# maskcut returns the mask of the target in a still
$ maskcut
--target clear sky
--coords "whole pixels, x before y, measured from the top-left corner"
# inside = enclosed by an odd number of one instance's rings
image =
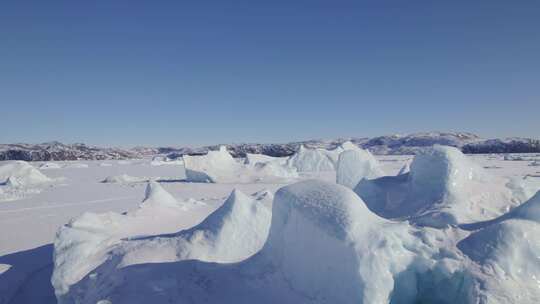
[[[2,2],[0,10],[0,142],[39,142],[55,140],[103,145],[196,145],[230,142],[283,142],[302,139],[367,136],[424,131],[470,131],[486,137],[511,136],[540,137],[540,2],[535,0],[435,1],[342,1],[338,0],[274,1],[155,1],[117,0],[72,1],[17,0]]]

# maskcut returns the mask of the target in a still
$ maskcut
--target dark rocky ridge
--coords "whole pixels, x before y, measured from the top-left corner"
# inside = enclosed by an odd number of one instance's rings
[[[139,154],[129,150],[114,148],[104,148],[89,146],[82,144],[63,144],[59,142],[51,142],[40,144],[0,144],[0,160],[14,160],[37,161],[50,161],[73,160],[94,160],[121,159],[138,158]]]
[[[407,154],[414,154],[427,147],[437,144],[453,146],[459,148],[465,153],[540,153],[540,141],[536,139],[522,138],[496,139],[483,139],[471,133],[443,132],[430,132],[405,135],[396,135],[367,138],[353,138],[330,140],[313,140],[280,144],[266,144],[254,143],[230,144],[226,145],[233,156],[242,158],[247,153],[263,154],[277,157],[290,156],[302,145],[312,148],[334,149],[345,141],[349,140],[361,147],[379,155],[390,154],[400,155]],[[82,144],[72,144],[68,145],[57,142],[39,144],[0,144],[0,160],[48,161],[53,160],[91,160],[124,159],[150,157],[154,155],[166,155],[171,158],[176,158],[186,154],[191,155],[205,154],[209,150],[217,150],[220,145],[215,145],[195,148],[185,147],[136,147],[132,149],[106,148],[95,147]]]

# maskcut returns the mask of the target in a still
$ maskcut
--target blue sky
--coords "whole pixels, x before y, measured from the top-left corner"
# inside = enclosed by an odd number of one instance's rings
[[[509,136],[540,137],[540,1],[530,1],[308,1],[39,1],[20,1],[3,2],[0,14],[0,142],[38,142],[55,140],[103,145],[196,145],[230,142],[283,142],[302,139],[377,135],[435,130],[471,131],[486,137]]]

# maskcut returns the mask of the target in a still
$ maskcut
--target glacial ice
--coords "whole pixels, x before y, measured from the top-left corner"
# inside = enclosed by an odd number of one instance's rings
[[[300,172],[317,172],[332,171],[336,170],[336,167],[340,153],[346,150],[358,149],[354,144],[347,142],[333,150],[317,149],[311,149],[307,148],[303,145],[301,145],[296,153],[290,157],[287,162],[291,167],[295,167]]]
[[[258,162],[254,164],[244,164],[237,161],[230,155],[225,146],[221,146],[218,151],[209,151],[208,154],[200,156],[191,156],[187,155],[183,156],[186,177],[188,181],[193,182],[228,183],[242,183],[266,181],[267,182],[281,182],[298,177],[296,170],[292,167],[276,162]]]
[[[176,253],[187,245],[182,241],[171,242],[181,234],[125,242],[134,246],[121,247],[126,251],[111,259],[80,281],[71,286],[68,297],[59,297],[61,303],[95,303],[105,300],[115,303],[167,303],[171,301],[186,303],[247,303],[255,300],[259,303],[413,303],[429,301],[440,303],[472,303],[475,294],[464,271],[462,257],[458,254],[444,251],[444,247],[453,246],[444,237],[454,236],[454,232],[431,229],[420,230],[402,222],[388,221],[373,214],[356,194],[346,187],[319,181],[304,181],[280,189],[276,194],[273,206],[270,230],[266,242],[260,251],[238,263],[210,263],[204,260],[182,260]],[[245,230],[251,230],[245,221],[234,228],[227,238],[237,245],[249,240]],[[203,222],[209,230],[225,229],[212,219],[215,213]],[[149,263],[139,258],[148,256],[159,258]],[[121,263],[130,253],[134,254],[133,260]],[[138,241],[143,247],[137,246]]]
[[[159,208],[166,207],[170,209],[166,212],[180,212],[185,209],[167,192],[157,182],[149,182],[146,192],[146,196],[139,209],[129,212],[125,215],[110,213],[100,215],[94,214],[85,214],[60,230],[55,243],[55,268],[52,282],[60,303],[73,303],[78,301],[80,291],[72,286],[86,276],[91,277],[94,282],[99,281],[99,285],[113,286],[118,278],[114,273],[117,268],[146,263],[170,262],[195,259],[223,263],[237,262],[250,256],[260,249],[266,239],[270,225],[271,213],[268,205],[272,199],[272,193],[262,192],[250,197],[235,189],[221,207],[208,216],[203,222],[189,229],[175,233],[148,237],[136,237],[137,225],[152,225],[163,213]]]
[[[106,183],[117,183],[122,184],[137,183],[146,182],[150,179],[143,177],[139,177],[131,176],[126,174],[122,174],[120,175],[108,176],[101,182]]]
[[[25,186],[29,186],[38,185],[46,183],[53,181],[37,169],[26,162],[22,161],[16,161],[0,166],[0,183],[5,183],[11,178],[12,183],[16,178],[16,182],[20,185]]]
[[[153,232],[153,226],[163,229],[169,229],[162,227],[172,226],[168,222],[176,221],[181,213],[185,212],[187,204],[177,201],[156,182],[150,182],[147,186],[144,199],[139,208],[124,214],[109,212],[100,214],[87,212],[72,220],[58,231],[54,244],[55,251],[54,258],[54,271],[52,277],[52,283],[58,296],[64,294],[69,290],[69,286],[78,281],[96,267],[109,258],[108,251],[110,247],[120,242],[124,238]]]
[[[380,167],[379,163],[369,151],[361,149],[356,149],[352,150],[347,150],[340,153],[337,165],[336,174],[336,182],[347,187],[352,189],[363,179],[373,179],[384,175],[384,173]]]
[[[454,148],[442,146],[425,149],[414,158],[409,170],[405,169],[396,176],[385,176],[372,155],[355,147],[345,145],[330,153],[339,153],[334,162],[328,153],[303,148],[286,163],[297,168],[323,171],[330,167],[337,168],[337,184],[314,180],[303,181],[280,188],[274,196],[264,191],[250,197],[235,189],[223,204],[198,225],[175,233],[153,235],[140,229],[165,220],[172,220],[186,210],[186,204],[180,203],[155,182],[150,182],[141,208],[125,213],[85,214],[61,229],[55,242],[55,266],[53,282],[59,303],[278,303],[386,303],[399,304],[432,303],[499,304],[538,303],[540,299],[540,237],[540,194],[538,182],[495,177]],[[236,162],[225,149],[204,156],[184,158],[185,165],[204,181],[223,182],[253,181],[287,167],[280,161],[256,157],[245,163]]]
[[[396,176],[386,176],[376,179],[362,181],[355,187],[355,191],[366,203],[371,210],[386,218],[404,218],[418,224],[437,227],[482,221],[494,218],[505,212],[510,207],[518,205],[524,200],[516,200],[513,194],[520,189],[520,185],[509,186],[510,180],[494,177],[469,159],[456,148],[441,146],[434,146],[433,148],[424,150],[415,157],[410,167],[410,172]]]

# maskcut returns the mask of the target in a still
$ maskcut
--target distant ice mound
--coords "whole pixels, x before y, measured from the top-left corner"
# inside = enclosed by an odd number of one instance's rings
[[[37,169],[26,162],[22,161],[16,161],[0,166],[0,183],[15,183],[19,186],[31,186],[40,185],[51,182],[53,180],[46,176]]]
[[[63,166],[58,163],[48,162],[40,165],[39,168],[40,170],[47,169],[61,169]]]
[[[297,168],[298,172],[310,172],[331,171],[335,170],[335,166],[333,160],[329,155],[328,151],[323,149],[309,149],[301,145],[298,151],[288,160],[288,164],[293,167]],[[341,151],[340,149],[339,153],[336,152],[338,155]]]
[[[296,178],[298,176],[295,169],[287,166],[282,165],[277,162],[258,163],[253,166],[243,164],[237,161],[230,155],[225,146],[221,146],[219,151],[209,151],[208,154],[200,156],[192,156],[184,155],[183,159],[187,180],[193,182],[228,183],[242,183],[264,181],[278,181],[282,179]]]
[[[234,179],[234,173],[240,171],[241,167],[227,151],[225,146],[221,146],[218,151],[208,151],[207,155],[197,156],[184,155],[183,158],[187,180],[194,182],[210,182],[214,183],[221,182],[226,182],[230,179]]]
[[[125,239],[129,236],[134,236],[133,232],[125,231],[133,228],[126,224],[109,226],[107,230],[117,231],[115,237],[106,236],[107,242],[102,239],[98,242],[82,231],[64,228],[60,232],[55,243],[55,269],[53,275],[53,284],[59,303],[81,303],[80,295],[86,293],[86,295],[101,291],[101,286],[113,287],[121,277],[116,274],[121,268],[137,264],[170,262],[195,259],[227,263],[240,261],[256,253],[263,245],[267,237],[271,216],[271,212],[266,205],[273,197],[267,193],[260,193],[252,198],[235,189],[222,206],[212,213],[202,222],[192,228],[172,234]],[[174,199],[156,183],[151,183],[147,189],[147,197],[135,214],[139,217],[142,209],[147,215],[158,205],[175,205]],[[93,281],[99,290],[82,290],[74,285],[85,276]],[[63,244],[73,244],[73,239],[83,240],[76,243],[78,247],[64,247]],[[118,217],[111,222],[120,222]],[[77,223],[85,219],[81,218],[74,222]],[[65,260],[73,263],[66,265]]]
[[[152,208],[162,207],[179,208],[185,210],[187,207],[181,204],[168,192],[162,188],[160,184],[154,181],[149,181],[145,190],[145,196],[139,208],[151,207]],[[140,209],[136,210],[139,211]]]
[[[89,166],[88,164],[82,163],[75,162],[71,163],[67,163],[65,166],[65,168],[76,169],[81,169],[88,168]]]
[[[418,224],[439,227],[479,221],[495,218],[507,211],[510,206],[522,203],[514,197],[514,192],[518,190],[520,185],[509,186],[509,180],[489,175],[485,170],[474,163],[457,149],[452,147],[435,146],[419,153],[412,162],[409,173],[396,176],[388,176],[371,180],[364,180],[357,185],[354,191],[364,200],[371,210],[386,218],[406,218]]]
[[[172,160],[165,156],[155,156],[150,163],[151,166],[155,166],[172,165],[183,165],[183,163],[182,159]]]
[[[339,156],[343,151],[350,150],[360,150],[357,146],[350,142],[346,142],[332,150],[327,150],[318,148],[316,149],[311,149],[307,148],[303,145],[300,146],[298,151],[294,155],[289,158],[288,163],[291,166],[296,168],[300,172],[314,172],[335,171],[337,166]]]
[[[361,149],[355,149],[351,150],[347,150],[341,153],[338,160],[336,174],[336,182],[341,185],[345,186],[352,189],[363,179],[373,179],[384,175],[384,173],[380,167],[380,165],[373,155],[369,151]]]
[[[288,158],[286,157],[274,157],[262,154],[255,154],[247,153],[245,159],[245,164],[248,165],[255,165],[259,163],[274,163],[274,162],[282,165],[286,164]]]
[[[276,194],[273,207],[270,231],[265,244],[259,252],[239,263],[221,264],[192,260],[164,263],[138,263],[127,266],[112,267],[104,265],[72,287],[71,300],[62,303],[94,303],[105,299],[113,303],[166,303],[170,300],[185,303],[316,303],[475,303],[471,299],[473,292],[456,255],[442,251],[444,232],[435,229],[425,232],[411,227],[405,223],[390,222],[373,214],[351,190],[343,186],[317,181],[305,181],[280,189]],[[134,257],[162,255],[159,260],[179,260],[175,250],[181,247],[168,245],[167,241],[179,235],[173,235],[168,237],[143,239],[131,243],[156,242]],[[250,237],[237,234],[250,229],[244,225],[231,228],[228,239],[235,244],[243,244]],[[209,218],[210,227],[220,226]],[[136,246],[127,252],[135,253]],[[220,253],[227,257],[227,251]]]
[[[474,276],[477,285],[483,287],[479,289],[486,303],[538,303],[540,299],[539,277],[540,265],[538,254],[540,250],[540,190],[533,198],[499,218],[477,226],[478,230],[459,243],[458,247],[472,260],[478,265],[478,270]]]
[[[122,175],[109,176],[105,178],[102,182],[103,183],[117,183],[122,184],[137,183],[146,182],[150,179],[143,177],[136,177],[125,174],[120,174]]]
[[[186,204],[176,200],[156,182],[150,182],[146,188],[145,198],[138,209],[122,214],[110,212],[100,214],[87,212],[72,220],[66,225],[59,229],[54,244],[54,271],[52,277],[52,283],[58,296],[68,292],[69,286],[77,282],[96,267],[106,261],[109,257],[108,251],[123,238],[140,235],[144,235],[177,229],[178,221],[186,209]]]

